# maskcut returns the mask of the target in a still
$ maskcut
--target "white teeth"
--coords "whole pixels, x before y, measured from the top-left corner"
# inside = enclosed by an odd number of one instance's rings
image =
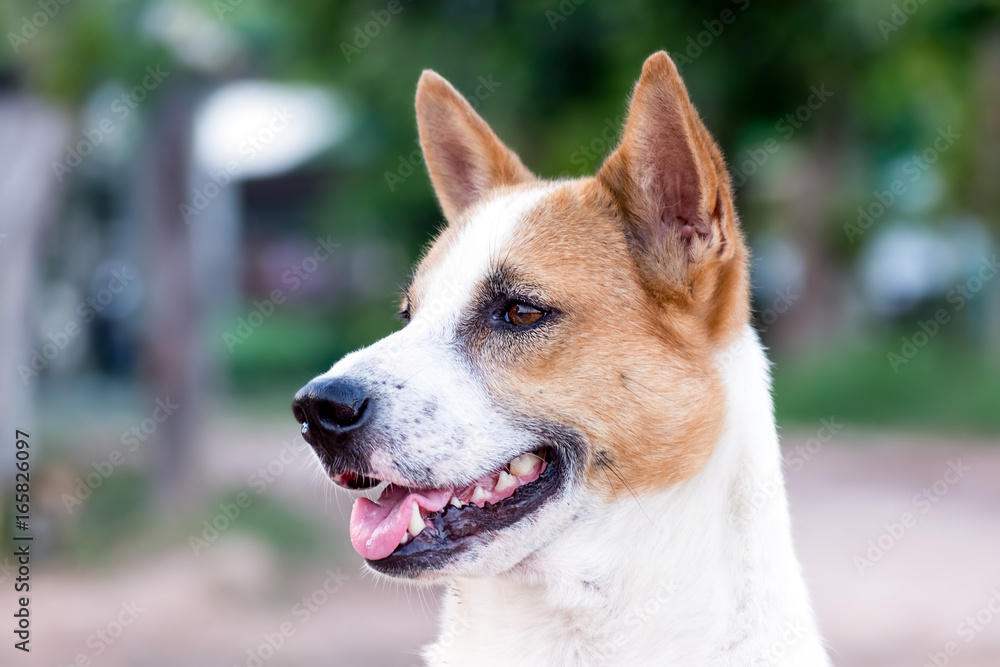
[[[450,504],[455,507],[460,508],[464,507],[466,503],[464,503],[457,498],[457,496],[453,496],[450,501]]]
[[[415,538],[425,527],[425,523],[420,514],[419,507],[414,501],[411,518],[409,523],[408,532]]]
[[[407,532],[403,534],[403,536],[400,541],[400,545],[404,545],[410,540],[410,536],[408,532]]]
[[[532,474],[541,460],[538,456],[530,453],[526,453],[515,458],[509,464],[511,474],[519,476],[524,476]]]
[[[474,503],[478,503],[480,501],[485,501],[489,496],[478,484],[475,488],[472,496],[470,502]]]
[[[501,471],[495,486],[495,491],[500,492],[517,485],[517,481],[515,477],[507,472]]]

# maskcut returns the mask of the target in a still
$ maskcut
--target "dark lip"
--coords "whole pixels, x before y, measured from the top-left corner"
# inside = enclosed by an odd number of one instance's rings
[[[482,508],[472,504],[459,508],[449,505],[442,510],[424,518],[431,524],[425,530],[404,545],[400,545],[388,557],[377,560],[366,559],[366,563],[377,572],[399,578],[416,578],[423,573],[442,569],[474,545],[494,533],[509,527],[539,510],[558,493],[567,478],[568,459],[557,447],[543,447],[536,451],[544,452],[548,464],[544,472],[532,483],[519,487],[512,496],[496,504],[488,504]]]
[[[342,487],[351,490],[361,490],[373,488],[382,483],[382,480],[365,474],[350,470],[338,473],[334,473],[328,470],[328,474],[333,482]]]

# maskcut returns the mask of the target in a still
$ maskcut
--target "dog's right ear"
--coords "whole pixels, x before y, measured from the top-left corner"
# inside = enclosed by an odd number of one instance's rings
[[[518,157],[498,139],[491,129],[464,98],[443,78],[434,71],[425,70],[420,78],[416,95],[416,112],[421,145],[432,183],[445,216],[450,224],[457,224],[464,211],[492,188],[536,180],[535,176],[523,165]]]

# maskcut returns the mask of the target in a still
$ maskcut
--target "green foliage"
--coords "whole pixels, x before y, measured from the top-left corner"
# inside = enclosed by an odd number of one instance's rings
[[[885,350],[899,349],[899,337],[888,337],[859,344],[817,350],[798,359],[783,359],[775,366],[774,385],[776,412],[780,423],[814,423],[823,418],[835,417],[839,421],[857,424],[901,426],[978,433],[1000,433],[1000,360],[988,360],[979,355],[969,356],[956,341],[945,341],[942,334],[893,372]]]
[[[217,342],[220,356],[225,359],[230,372],[234,390],[241,394],[264,391],[270,393],[276,385],[294,390],[317,373],[317,369],[328,367],[345,354],[389,333],[399,325],[392,316],[395,311],[395,305],[384,300],[356,303],[331,313],[321,308],[310,310],[282,309],[275,313],[241,343],[235,344],[231,356],[221,339]]]
[[[123,467],[102,481],[78,509],[78,515],[61,538],[60,551],[73,560],[89,565],[103,565],[115,551],[115,547],[133,539],[135,535],[144,533],[145,527],[149,525],[152,511],[151,484],[147,476],[133,469]]]
[[[172,81],[211,83],[242,76],[308,81],[336,89],[356,114],[350,137],[324,158],[330,174],[322,204],[307,214],[306,228],[343,240],[380,241],[402,246],[412,260],[441,223],[441,217],[416,150],[413,94],[421,70],[432,67],[451,80],[530,166],[545,177],[591,174],[612,147],[628,94],[645,57],[659,48],[669,51],[679,63],[695,103],[733,164],[774,133],[775,123],[804,103],[812,86],[827,86],[835,95],[783,144],[782,153],[737,192],[743,222],[751,236],[775,229],[843,268],[850,265],[875,234],[849,244],[840,228],[904,158],[929,146],[939,127],[953,127],[963,138],[935,167],[944,186],[942,198],[921,214],[931,226],[950,216],[973,215],[995,228],[1000,217],[995,186],[981,172],[998,148],[980,139],[992,122],[982,109],[997,89],[987,65],[1000,25],[1000,1],[823,0],[799,4],[768,0],[720,0],[685,4],[632,0],[614,2],[545,0],[418,2],[410,0],[295,0],[72,0],[22,48],[1,50],[0,68],[12,71],[29,89],[78,109],[99,86],[110,81],[132,86],[148,65],[159,63],[179,74]],[[968,362],[969,353],[943,339],[898,376],[887,369],[881,340],[872,338],[863,349],[827,354],[778,374],[778,409],[785,416],[807,418],[835,409],[860,419],[996,425],[985,368]],[[292,386],[345,353],[393,330],[391,292],[379,298],[335,300],[282,309],[231,354],[220,342],[215,344],[239,391]],[[800,154],[813,155],[824,168],[827,199],[819,220],[801,226],[779,187],[797,173]],[[163,7],[176,9],[214,45],[229,39],[236,55],[216,71],[192,65],[192,51],[165,38]],[[37,0],[13,0],[0,9],[0,29],[7,36],[38,8]],[[967,367],[973,381],[960,381],[956,369]],[[911,14],[899,15],[901,5],[916,8]]]
[[[252,534],[267,543],[277,554],[290,559],[304,559],[331,554],[330,528],[309,519],[301,510],[269,496],[263,495],[254,497],[251,505],[244,510],[233,525],[233,529]],[[226,502],[232,502],[230,497]]]

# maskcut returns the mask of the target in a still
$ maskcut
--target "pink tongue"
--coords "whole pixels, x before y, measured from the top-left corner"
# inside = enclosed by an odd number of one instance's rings
[[[357,552],[366,559],[375,560],[386,558],[396,549],[408,528],[415,503],[428,512],[433,513],[443,508],[448,502],[454,492],[450,489],[411,491],[403,487],[388,485],[376,502],[363,498],[358,498],[353,506],[350,523],[350,532],[352,544]]]

